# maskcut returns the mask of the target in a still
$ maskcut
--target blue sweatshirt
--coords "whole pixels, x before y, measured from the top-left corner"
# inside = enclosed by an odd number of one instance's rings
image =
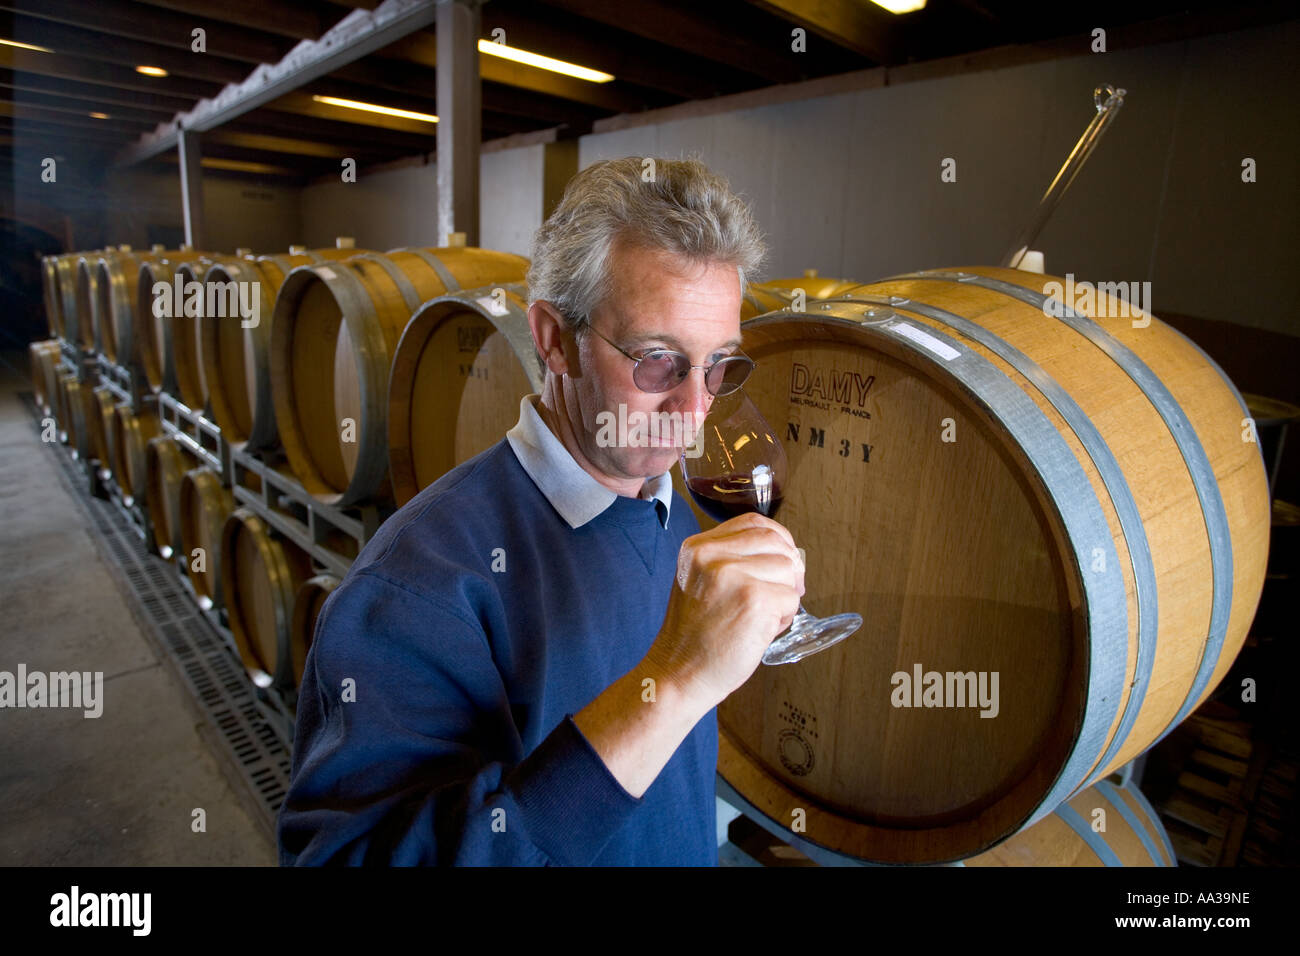
[[[570,718],[643,659],[664,619],[681,542],[700,528],[680,495],[670,502],[615,496],[608,507],[574,527],[529,475],[509,441],[503,440],[421,492],[379,530],[321,611],[300,694],[290,787],[278,819],[281,864],[716,865],[715,802],[717,728],[714,710],[697,724],[641,799],[623,789]]]

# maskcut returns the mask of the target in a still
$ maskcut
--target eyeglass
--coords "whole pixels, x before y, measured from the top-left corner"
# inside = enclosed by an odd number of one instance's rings
[[[704,369],[706,389],[714,396],[728,395],[739,389],[746,381],[756,364],[750,357],[741,353],[727,356],[710,365],[693,366],[688,357],[682,353],[665,349],[652,349],[639,356],[631,354],[613,342],[588,323],[587,327],[622,354],[636,363],[633,370],[633,382],[643,391],[651,393],[665,392],[678,386],[694,368]]]

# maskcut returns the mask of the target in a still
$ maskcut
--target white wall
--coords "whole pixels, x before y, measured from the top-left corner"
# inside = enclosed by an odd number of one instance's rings
[[[823,274],[866,280],[922,268],[998,263],[1092,115],[1091,91],[1106,81],[1129,90],[1125,106],[1037,242],[1050,272],[1097,280],[1151,281],[1155,309],[1226,320],[1298,335],[1300,240],[1295,159],[1300,143],[1296,120],[1298,20],[1286,24],[1158,46],[958,75],[587,136],[580,143],[580,167],[606,157],[698,155],[750,199],[770,242],[769,276],[792,276],[812,266]],[[1259,182],[1242,184],[1239,165],[1243,156],[1257,158]],[[957,182],[940,182],[940,163],[947,156],[957,160]]]
[[[334,182],[310,185],[301,191],[302,242],[313,248],[333,246],[335,236],[354,236],[358,248],[385,250],[403,246],[437,246],[436,166],[431,163],[371,173],[360,172],[355,183]]]
[[[542,224],[544,148],[541,144],[484,154],[481,158],[480,201],[481,246],[529,257],[533,235]]]
[[[299,188],[242,179],[205,175],[203,183],[206,233],[204,245],[210,250],[230,252],[239,247],[249,247],[258,252],[282,251],[296,241],[301,231]],[[128,169],[110,173],[105,186],[108,220],[104,227],[108,240],[114,244],[128,243],[137,248],[147,248],[149,226],[164,226],[179,231],[183,225],[179,172],[159,173]]]
[[[302,190],[303,241],[311,247],[332,246],[337,235],[353,235],[359,248],[385,250],[403,246],[438,246],[436,163],[358,175],[356,183],[331,182],[311,185]],[[543,196],[543,146],[537,145],[482,154],[480,165],[480,246],[528,256],[533,234],[541,224]]]

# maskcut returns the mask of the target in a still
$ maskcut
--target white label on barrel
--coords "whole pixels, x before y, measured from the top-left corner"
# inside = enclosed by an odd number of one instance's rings
[[[900,334],[945,360],[951,360],[959,356],[959,352],[933,336],[912,325],[902,322],[896,322],[891,326]]]
[[[475,301],[482,306],[491,314],[497,316],[507,315],[508,309],[505,304],[497,298],[489,295],[489,296],[478,297]]]
[[[331,268],[324,266],[319,266],[316,270],[319,277],[326,281],[332,281],[337,277]]]

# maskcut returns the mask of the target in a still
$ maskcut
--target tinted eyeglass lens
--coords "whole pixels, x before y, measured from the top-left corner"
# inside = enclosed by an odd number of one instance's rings
[[[634,369],[634,380],[638,387],[647,392],[661,392],[674,387],[681,382],[689,371],[688,363],[684,356],[668,352],[651,352],[641,359]]]
[[[707,373],[706,386],[711,393],[718,396],[729,394],[742,387],[754,367],[753,361],[745,356],[732,356],[721,360],[710,368]]]

